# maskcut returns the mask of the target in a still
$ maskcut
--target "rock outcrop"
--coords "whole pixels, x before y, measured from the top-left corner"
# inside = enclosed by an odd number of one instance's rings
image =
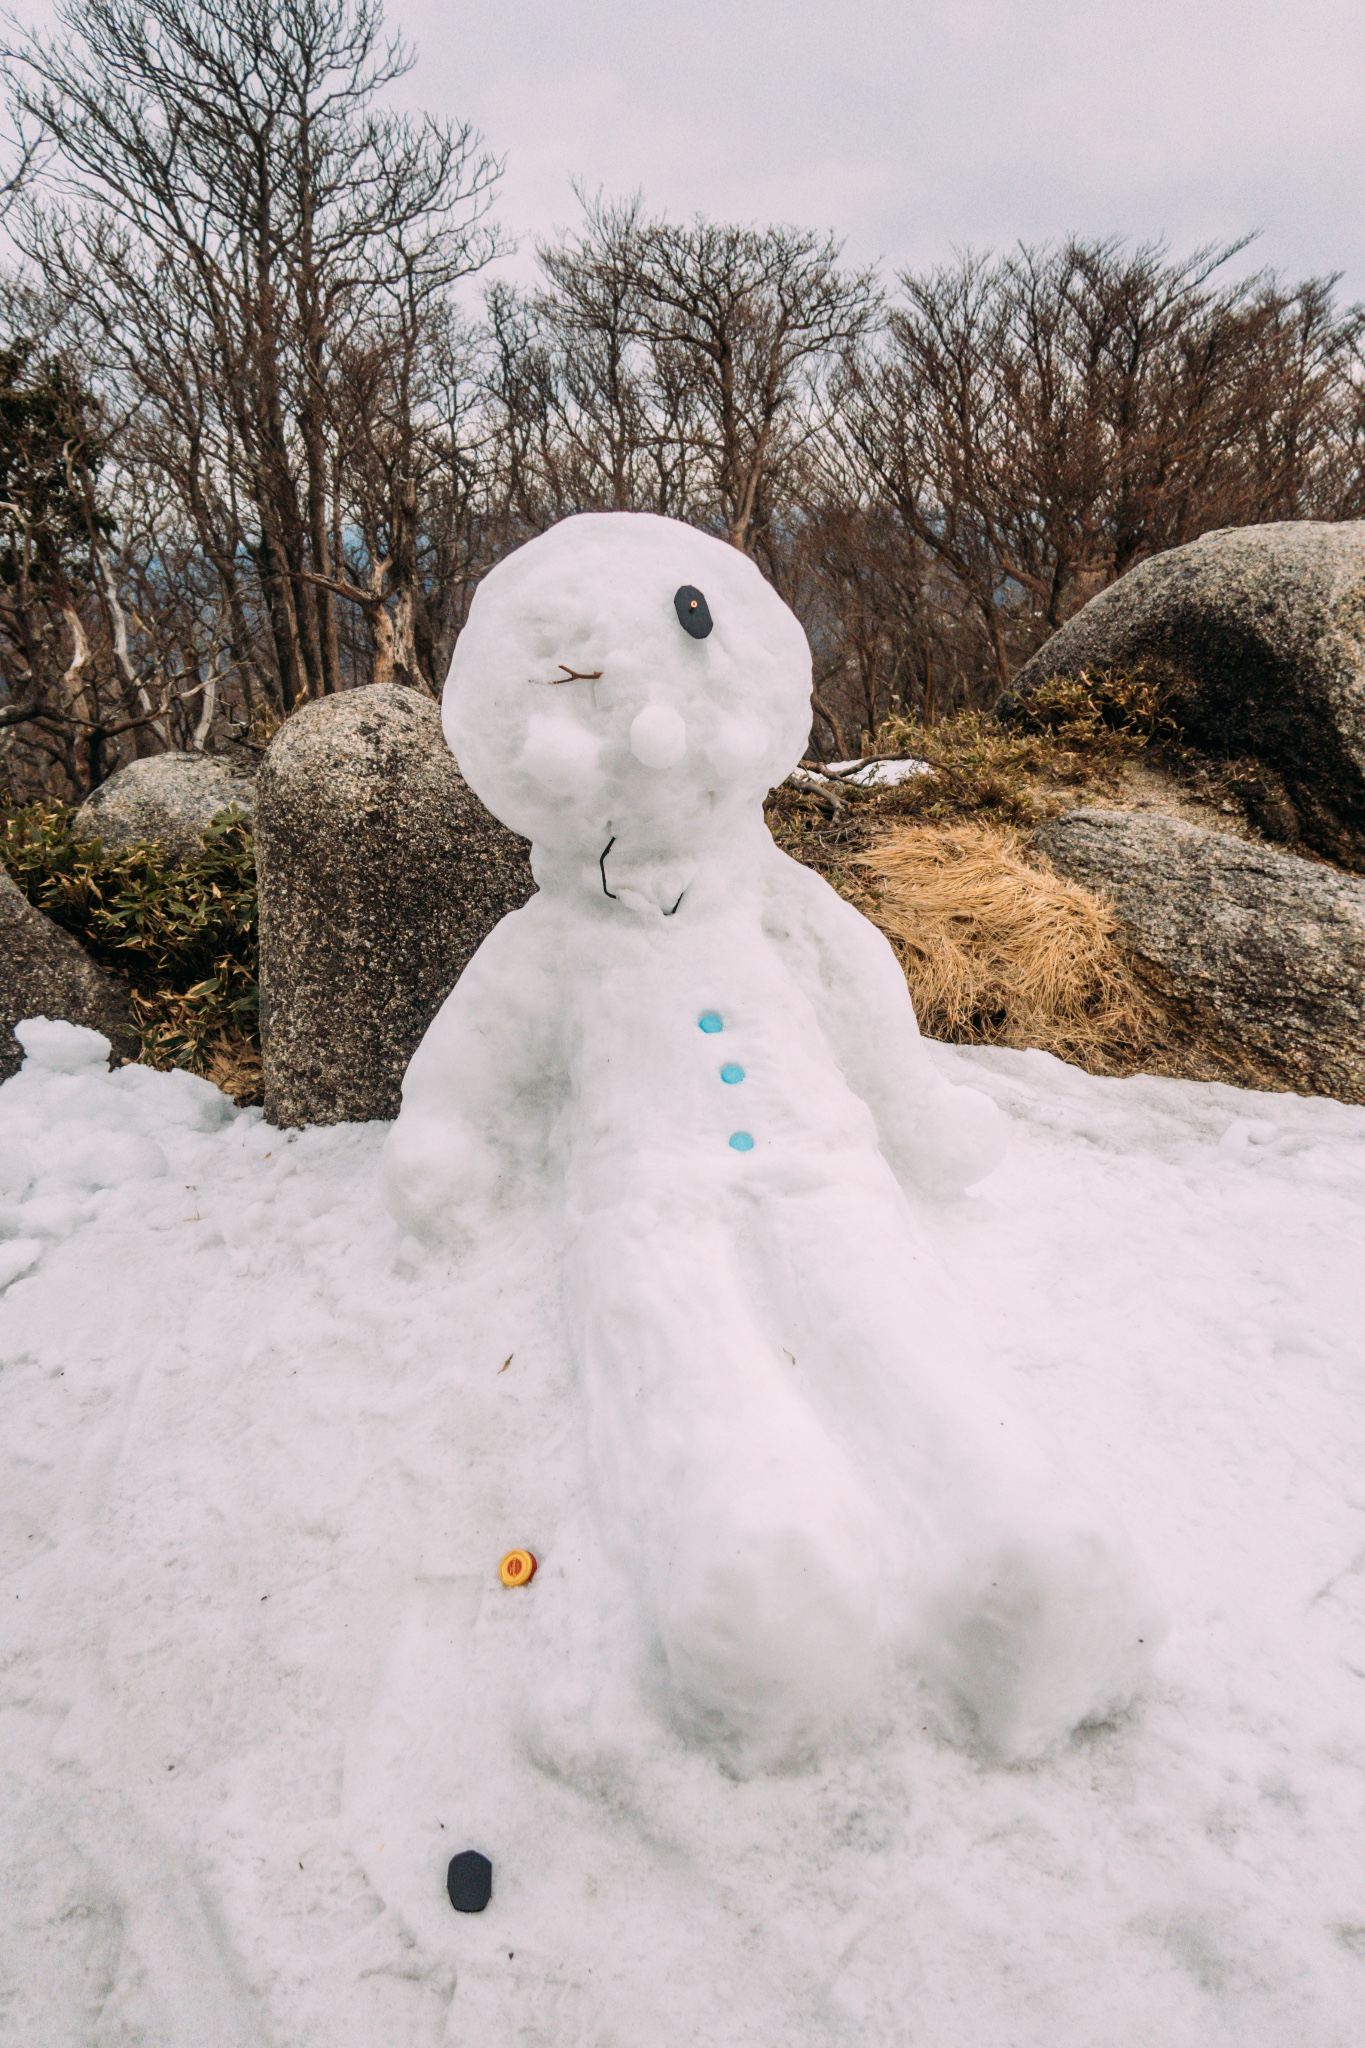
[[[1036,686],[1052,677],[1120,671],[1144,664],[1171,685],[1173,710],[1189,740],[1215,758],[1254,763],[1263,773],[1250,778],[1245,792],[1255,822],[1273,838],[1301,842],[1348,868],[1365,873],[1365,521],[1336,523],[1290,522],[1218,531],[1138,565],[1084,606],[1021,670],[999,711],[1007,721]]]
[[[167,752],[136,761],[117,771],[88,797],[76,813],[72,826],[78,837],[98,839],[107,849],[118,849],[137,842],[159,840],[173,862],[184,862],[201,851],[203,834],[218,814],[234,804],[249,817],[254,813],[254,780],[223,758],[193,753]]]
[[[286,721],[266,752],[257,784],[256,843],[259,886],[261,1018],[266,1116],[282,1126],[394,1117],[407,1061],[474,950],[501,917],[534,893],[526,844],[491,817],[465,783],[445,742],[437,705],[408,687],[375,684],[309,704]]]
[[[40,1017],[86,1027],[104,1034],[122,1059],[137,1059],[140,1044],[126,991],[87,956],[76,940],[34,907],[6,872],[0,868],[0,1080],[7,1079],[21,1066],[24,1054],[12,1028],[23,1020]]]
[[[1249,1062],[1247,1078],[1365,1103],[1365,880],[1268,846],[1152,814],[1082,808],[1049,822],[1035,832],[1034,842],[1058,871],[1111,902],[1121,922],[1123,940],[1137,967],[1190,1027],[1191,1034],[1243,1051]]]

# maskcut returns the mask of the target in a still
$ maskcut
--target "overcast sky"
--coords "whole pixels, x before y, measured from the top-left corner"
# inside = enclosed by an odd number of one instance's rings
[[[1257,259],[1295,275],[1342,269],[1344,294],[1365,298],[1365,0],[842,0],[505,0],[473,6],[444,0],[389,0],[390,15],[418,44],[421,62],[405,90],[410,103],[474,121],[508,165],[499,214],[524,242],[576,217],[572,178],[617,197],[638,189],[661,211],[759,221],[783,219],[838,231],[853,258],[919,267],[948,257],[955,245],[995,247],[1077,231],[1166,238],[1179,250],[1261,228]]]
[[[1293,276],[1343,270],[1342,297],[1365,299],[1365,0],[726,0],[387,0],[390,21],[417,45],[420,63],[400,91],[406,104],[472,121],[508,165],[498,215],[522,243],[513,270],[529,273],[534,239],[576,219],[573,179],[618,198],[637,190],[657,210],[751,221],[786,220],[839,233],[852,259],[919,268],[950,257],[954,247],[998,248],[1070,232],[1167,239],[1177,251],[1262,229],[1253,257]],[[11,0],[22,18],[51,20],[50,0]]]

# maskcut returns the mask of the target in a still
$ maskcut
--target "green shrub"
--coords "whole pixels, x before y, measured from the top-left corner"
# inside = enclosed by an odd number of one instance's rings
[[[95,961],[128,985],[147,1063],[163,1068],[180,1067],[205,1075],[241,1100],[259,1098],[257,899],[253,844],[246,818],[234,808],[219,815],[205,835],[203,854],[183,864],[171,864],[157,841],[108,851],[97,842],[75,838],[67,810],[35,804],[8,813],[0,824],[0,861],[31,902],[76,938]]]

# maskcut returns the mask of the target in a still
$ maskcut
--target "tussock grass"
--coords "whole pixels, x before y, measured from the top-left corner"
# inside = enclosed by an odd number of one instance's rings
[[[1163,1036],[1161,1015],[1128,966],[1116,940],[1116,919],[1100,898],[1049,871],[1011,827],[973,823],[901,827],[872,849],[851,858],[873,886],[868,913],[891,940],[904,967],[922,1029],[931,1037],[954,1042],[1041,1048],[1095,1073],[1131,1073],[1157,1053]]]
[[[767,820],[779,846],[817,871],[888,935],[903,965],[924,1031],[947,1042],[1041,1048],[1092,1072],[1123,1076],[1139,1071],[1260,1086],[1284,1085],[1239,1049],[1223,1043],[1216,1019],[1203,1015],[1126,950],[1108,905],[1055,873],[1027,837],[1042,820],[1084,803],[1121,801],[1124,779],[1145,759],[1186,796],[1209,806],[1227,787],[1184,743],[1173,684],[1154,669],[1052,680],[1015,707],[1007,724],[980,713],[958,712],[927,727],[907,716],[892,717],[876,733],[871,753],[924,759],[934,772],[884,789],[787,783],[767,800]]]
[[[888,719],[876,736],[876,752],[923,759],[934,774],[901,783],[882,797],[884,814],[939,822],[969,816],[1024,829],[1073,804],[1076,790],[1088,782],[1106,785],[1112,780],[1108,747],[1085,751],[1045,730],[1011,730],[988,714],[962,711],[926,727],[909,718]]]
[[[1096,757],[1130,755],[1152,745],[1182,747],[1183,735],[1177,714],[1181,695],[1179,680],[1158,664],[1140,663],[1127,670],[1088,670],[1048,678],[1019,699],[1007,694],[997,714],[1009,728],[1022,734],[1049,735],[1059,745]]]
[[[867,883],[852,864],[900,824],[940,825],[967,819],[1026,830],[1086,799],[1112,794],[1119,751],[1107,742],[1086,745],[1045,730],[1007,729],[988,714],[963,711],[925,727],[912,717],[892,717],[877,731],[871,753],[889,758],[912,757],[925,761],[934,772],[887,787],[787,782],[772,792],[765,806],[767,821],[777,843],[792,856],[817,869],[862,910]]]
[[[911,715],[894,714],[879,727],[868,749],[873,757],[922,759],[934,772],[887,787],[862,788],[846,782],[785,784],[767,800],[768,822],[783,849],[821,870],[843,892],[858,891],[849,863],[901,823],[947,824],[961,819],[1026,830],[1086,800],[1113,800],[1126,763],[1149,751],[1172,773],[1191,766],[1172,711],[1172,685],[1157,672],[1140,666],[1127,674],[1093,674],[1051,679],[1014,705],[1007,723],[988,713],[960,710],[927,726]]]
[[[241,1032],[223,1030],[214,1041],[201,1041],[198,1070],[214,1085],[240,1105],[260,1104],[263,1091],[263,1064],[258,1039]]]

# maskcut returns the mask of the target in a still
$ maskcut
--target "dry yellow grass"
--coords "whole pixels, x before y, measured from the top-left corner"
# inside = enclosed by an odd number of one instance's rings
[[[207,1049],[208,1056],[202,1069],[204,1076],[240,1105],[259,1104],[262,1098],[262,1065],[259,1047],[243,1035],[224,1032]]]
[[[1021,836],[1006,827],[965,824],[906,827],[854,860],[875,884],[870,912],[902,960],[922,1029],[930,1036],[954,1042],[1041,1048],[1094,1072],[1131,1073],[1161,1049],[1163,1018],[1137,980],[1117,944],[1115,919],[1103,901],[1027,856]]]

